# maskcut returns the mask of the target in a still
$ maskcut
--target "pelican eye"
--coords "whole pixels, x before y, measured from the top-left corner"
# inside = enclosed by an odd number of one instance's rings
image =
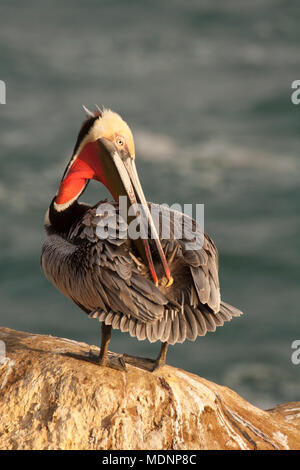
[[[125,142],[124,143],[124,139],[120,137],[119,136],[116,140],[116,144],[120,147],[123,147]]]

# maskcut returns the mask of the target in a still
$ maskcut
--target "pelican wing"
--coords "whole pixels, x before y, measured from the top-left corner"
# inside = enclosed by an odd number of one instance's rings
[[[167,259],[171,260],[171,271],[176,283],[176,278],[180,280],[180,285],[173,288],[173,294],[177,297],[177,301],[181,302],[183,291],[188,302],[192,307],[196,307],[201,304],[206,305],[215,313],[219,311],[220,307],[220,290],[218,272],[218,254],[217,249],[214,243],[197,222],[187,215],[170,209],[166,206],[150,204],[155,219],[160,221],[159,232]],[[170,232],[167,237],[163,239],[165,228],[170,225]],[[160,217],[156,214],[160,212]]]

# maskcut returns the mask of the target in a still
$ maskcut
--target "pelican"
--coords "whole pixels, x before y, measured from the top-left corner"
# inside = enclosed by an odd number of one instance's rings
[[[92,112],[85,108],[88,115],[79,132],[72,156],[65,170],[57,192],[46,213],[44,226],[47,236],[42,248],[41,267],[46,277],[59,290],[92,318],[98,319],[102,324],[100,353],[97,357],[98,365],[126,369],[126,354],[120,355],[117,367],[110,360],[108,349],[112,329],[119,329],[140,340],[161,341],[161,348],[152,370],[156,370],[165,364],[168,346],[188,340],[192,341],[230,320],[241,315],[241,311],[221,300],[218,273],[218,251],[212,239],[198,227],[195,221],[164,206],[146,202],[135,164],[135,149],[133,135],[128,125],[119,114],[104,108]],[[91,178],[104,184],[114,199],[108,204],[116,211],[112,228],[109,224],[110,218],[103,208],[109,201],[100,201],[92,207],[79,201]],[[192,222],[189,229],[202,238],[202,244],[193,249],[187,249],[187,239],[191,238],[185,234],[182,239],[175,236],[178,214],[182,216],[180,223]],[[143,236],[135,238],[128,236],[128,224],[141,215],[141,210],[144,214],[139,220],[146,234],[152,233],[153,237]],[[160,210],[162,222],[171,219],[169,236],[165,239],[160,233],[160,229],[154,221],[152,209]],[[127,210],[124,221],[119,202],[120,195],[127,200],[129,205],[142,208],[130,214]],[[106,231],[98,231],[102,221],[107,220]],[[118,236],[111,236],[111,229],[118,227]]]

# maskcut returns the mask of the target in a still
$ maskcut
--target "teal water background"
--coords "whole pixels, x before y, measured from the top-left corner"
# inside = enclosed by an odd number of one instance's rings
[[[86,316],[46,281],[39,266],[44,214],[55,192],[84,116],[81,106],[105,105],[120,113],[130,125],[135,135],[138,171],[147,199],[158,203],[205,203],[205,228],[215,241],[220,251],[220,276],[222,297],[245,312],[244,316],[193,343],[189,342],[169,348],[168,362],[230,387],[259,406],[269,407],[281,402],[299,400],[300,367],[291,363],[292,341],[300,339],[299,314],[299,270],[300,254],[299,231],[300,168],[299,153],[300,107],[291,103],[291,83],[300,77],[300,9],[297,1],[180,0],[158,1],[43,1],[30,0],[26,2],[2,0],[0,7],[0,77],[7,85],[7,104],[0,107],[0,325],[20,330],[66,337],[99,345],[100,325]],[[111,347],[114,351],[155,357],[160,345],[139,342],[128,335],[114,332]],[[93,182],[82,199],[95,202],[107,196],[105,189]]]

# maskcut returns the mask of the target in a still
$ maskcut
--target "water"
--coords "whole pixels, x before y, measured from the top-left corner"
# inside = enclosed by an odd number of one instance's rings
[[[79,1],[51,2],[29,0],[25,3],[1,1],[0,56],[0,78],[7,84],[7,105],[0,105],[1,166],[0,171],[1,246],[0,259],[0,325],[26,331],[63,336],[94,344],[99,344],[100,326],[95,320],[90,320],[46,281],[39,268],[40,247],[43,240],[43,218],[72,150],[80,124],[84,117],[81,106],[105,105],[121,113],[133,130],[136,142],[138,171],[147,198],[155,202],[204,203],[206,229],[214,239],[220,251],[220,275],[223,298],[245,311],[245,316],[192,343],[188,342],[170,348],[168,362],[230,387],[255,404],[267,408],[281,402],[299,400],[300,367],[291,363],[292,341],[299,338],[299,181],[300,173],[299,150],[300,108],[291,104],[291,83],[299,77],[300,12],[296,1],[188,1]],[[160,346],[137,341],[128,335],[114,332],[111,348],[116,351],[155,357]],[[92,183],[85,195],[85,201],[94,202],[108,195],[98,183]]]

